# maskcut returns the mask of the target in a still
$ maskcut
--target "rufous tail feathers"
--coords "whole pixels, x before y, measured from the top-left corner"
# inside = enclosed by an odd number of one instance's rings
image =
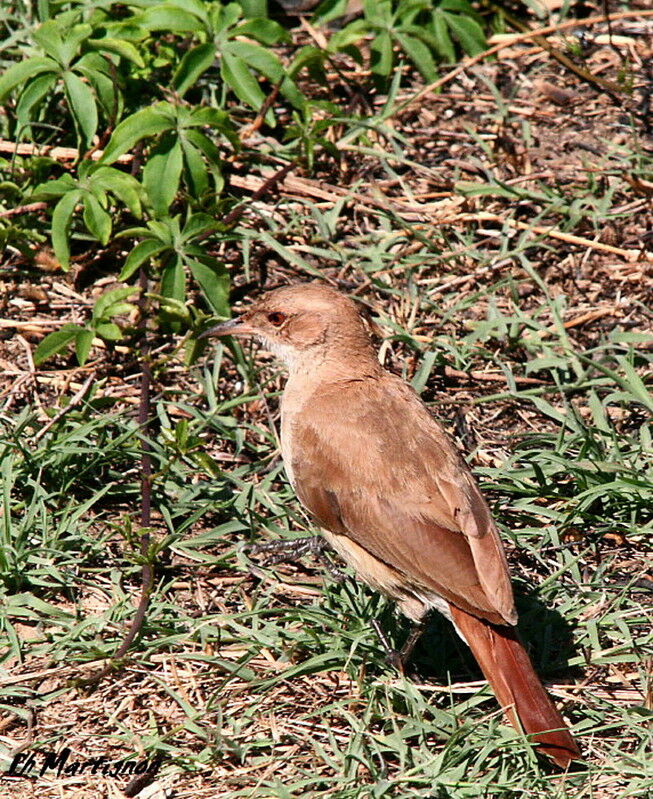
[[[567,768],[572,760],[582,759],[581,753],[567,726],[554,706],[535,671],[528,655],[520,641],[514,628],[492,624],[450,605],[454,623],[467,642],[491,687],[513,726],[519,729],[519,724],[540,751],[546,754],[561,768]]]

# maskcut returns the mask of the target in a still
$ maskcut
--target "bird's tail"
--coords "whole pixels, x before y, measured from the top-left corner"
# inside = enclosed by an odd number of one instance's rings
[[[522,728],[539,750],[545,753],[561,768],[567,768],[571,761],[581,758],[580,751],[567,726],[554,706],[536,673],[528,655],[512,627],[494,625],[451,605],[450,607],[454,624],[465,639],[510,721],[517,729]]]

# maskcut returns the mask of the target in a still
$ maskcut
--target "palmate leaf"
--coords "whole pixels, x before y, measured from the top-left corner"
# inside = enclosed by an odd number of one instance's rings
[[[51,198],[60,197],[76,188],[77,184],[71,175],[66,172],[58,178],[47,181],[36,186],[31,199]]]
[[[57,80],[56,74],[52,73],[47,73],[36,76],[29,81],[21,94],[16,107],[16,119],[21,127],[28,125],[32,120],[32,111],[35,108],[54,86]]]
[[[83,42],[89,38],[92,33],[92,28],[90,24],[83,23],[74,26],[65,32],[61,49],[61,60],[63,66],[68,67],[72,62],[78,53]],[[43,25],[49,24],[49,21]]]
[[[200,197],[208,188],[209,182],[207,169],[203,158],[200,152],[188,141],[183,137],[181,137],[181,143],[188,186],[192,195],[196,198]]]
[[[459,41],[464,51],[470,55],[475,55],[481,52],[485,49],[486,45],[485,37],[479,24],[468,16],[465,16],[443,12],[446,23],[456,39]]]
[[[163,297],[169,298],[177,301],[182,304],[185,300],[185,275],[183,265],[180,258],[176,256],[168,261],[162,270],[161,285],[161,293]]]
[[[56,21],[49,19],[33,31],[32,36],[34,40],[48,56],[55,60],[61,66],[68,66],[64,59],[63,46],[63,41],[60,28]]]
[[[431,82],[436,80],[437,74],[434,60],[429,49],[425,43],[418,38],[397,31],[394,36],[400,46],[413,63],[425,80]]]
[[[140,68],[144,68],[145,64],[137,48],[130,42],[120,39],[108,37],[93,39],[88,39],[85,46],[93,50],[97,50],[101,52],[110,52],[115,53],[126,60],[130,61],[135,64]]]
[[[257,81],[251,73],[243,59],[228,52],[223,52],[221,63],[221,73],[224,80],[232,89],[238,98],[243,102],[258,111],[266,98]],[[266,123],[273,127],[276,122],[270,109],[266,115]]]
[[[111,193],[121,201],[129,210],[131,214],[139,218],[142,213],[141,202],[143,194],[143,187],[134,177],[111,167],[101,166],[92,173],[91,184],[91,190],[99,189]]]
[[[124,301],[128,297],[138,293],[139,288],[135,286],[129,286],[125,287],[120,287],[107,291],[100,296],[95,303],[92,313],[93,319],[107,319],[114,315],[130,310],[133,306],[130,304],[125,304]],[[127,305],[126,310],[123,306]]]
[[[277,44],[281,42],[287,43],[291,42],[291,38],[288,32],[280,25],[276,22],[266,17],[255,17],[237,26],[233,32],[233,36],[244,36],[259,41],[264,44],[270,46]]]
[[[198,236],[205,235],[218,229],[218,225],[215,219],[210,215],[203,213],[195,213],[186,221],[181,232],[181,238],[184,243],[187,243]]]
[[[84,365],[88,359],[90,352],[94,336],[94,332],[91,329],[81,328],[75,337],[75,351],[78,362],[80,366]]]
[[[393,64],[393,54],[392,41],[387,31],[383,31],[375,37],[370,46],[371,54],[371,66],[372,72],[385,78],[389,75]]]
[[[162,30],[168,32],[192,33],[202,31],[205,27],[204,23],[193,13],[187,11],[172,3],[162,3],[145,10],[136,20],[138,25],[150,31]]]

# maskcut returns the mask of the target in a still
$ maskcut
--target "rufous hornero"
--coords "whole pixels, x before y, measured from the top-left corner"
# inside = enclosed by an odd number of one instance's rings
[[[495,523],[475,480],[449,437],[411,387],[379,364],[368,326],[356,303],[333,288],[317,283],[305,283],[276,289],[260,297],[243,314],[208,330],[204,335],[254,337],[286,364],[288,377],[281,403],[281,447],[286,473],[300,501],[319,524],[326,539],[364,582],[395,600],[406,617],[418,622],[433,608],[448,618],[474,655],[512,725],[523,730],[536,747],[564,769],[581,756],[577,745],[545,690],[516,631],[517,616],[507,562]]]

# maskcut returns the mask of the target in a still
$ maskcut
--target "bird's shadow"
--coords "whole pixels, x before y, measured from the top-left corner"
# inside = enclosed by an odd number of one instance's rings
[[[582,672],[577,666],[571,667],[568,662],[578,653],[578,645],[574,643],[573,629],[561,614],[543,604],[534,591],[527,592],[519,591],[519,586],[515,586],[515,601],[519,617],[518,628],[519,634],[538,674],[545,680],[578,678]],[[482,674],[472,653],[455,631],[452,624],[437,612],[430,614],[425,628],[404,668],[408,676],[441,681],[446,678],[457,680],[482,679]],[[384,627],[400,648],[410,632],[410,623],[396,617],[382,620]]]

